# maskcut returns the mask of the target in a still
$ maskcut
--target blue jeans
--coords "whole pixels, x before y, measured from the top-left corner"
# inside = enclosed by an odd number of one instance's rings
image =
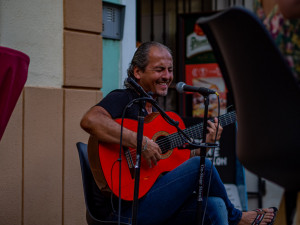
[[[171,225],[190,224],[196,224],[197,219],[197,196],[194,192],[198,189],[200,157],[193,157],[182,164],[170,172],[158,179],[150,190],[143,198],[139,199],[138,208],[137,223],[144,225],[173,224]],[[205,224],[224,225],[228,224],[236,225],[240,220],[242,215],[241,211],[235,208],[228,198],[225,188],[215,167],[212,167],[212,162],[206,158],[205,165],[204,190],[204,196],[207,196],[207,190],[210,173],[212,172],[210,189],[209,190],[208,198],[204,198],[202,211],[207,201],[207,205],[205,215]],[[132,208],[127,206],[122,207],[122,221],[127,221],[129,220],[124,218],[131,218],[132,214]],[[107,219],[117,220],[117,215],[113,215]]]

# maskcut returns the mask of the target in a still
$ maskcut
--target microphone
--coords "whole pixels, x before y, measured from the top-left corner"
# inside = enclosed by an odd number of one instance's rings
[[[176,86],[176,90],[180,93],[189,92],[197,92],[201,94],[201,95],[208,96],[210,94],[216,94],[216,91],[206,88],[202,87],[198,87],[187,85],[183,82],[178,82]]]
[[[125,80],[125,86],[127,86],[128,88],[128,86],[132,88],[140,94],[141,96],[146,97],[153,98],[148,94],[144,91],[144,90],[133,78],[129,77],[128,76]]]

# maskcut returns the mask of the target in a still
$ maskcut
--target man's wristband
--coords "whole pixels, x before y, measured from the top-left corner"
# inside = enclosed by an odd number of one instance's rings
[[[146,136],[146,142],[142,149],[142,153],[143,152],[147,150],[148,141],[148,138]]]

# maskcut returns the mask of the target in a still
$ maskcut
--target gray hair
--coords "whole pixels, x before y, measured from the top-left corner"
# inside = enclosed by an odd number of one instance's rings
[[[140,45],[136,51],[133,57],[128,69],[127,70],[127,75],[135,80],[137,79],[134,76],[134,68],[137,67],[142,71],[144,72],[149,62],[148,61],[150,48],[154,46],[156,47],[166,49],[172,56],[172,51],[166,46],[158,42],[150,41],[152,42],[146,42]]]

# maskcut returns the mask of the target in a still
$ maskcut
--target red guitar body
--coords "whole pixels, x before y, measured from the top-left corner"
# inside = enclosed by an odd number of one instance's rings
[[[190,158],[190,151],[185,149],[184,150],[175,148],[162,154],[162,158],[156,165],[152,165],[152,169],[142,158],[141,160],[139,193],[138,197],[140,198],[146,194],[161,174],[172,170]],[[107,183],[109,187],[116,196],[119,196],[119,164],[118,160],[119,158],[120,146],[116,144],[115,145],[102,143],[99,143],[99,153],[100,163]],[[124,153],[124,149],[122,149],[121,176],[121,198],[124,200],[133,200],[134,192],[134,170],[136,150],[134,149],[129,149],[128,153],[132,158],[132,164],[128,163],[128,155]],[[157,113],[153,113],[145,118],[144,127],[144,135],[155,141],[156,141],[165,136],[177,132],[177,129],[168,123]],[[123,126],[133,131],[137,131],[138,122],[136,120],[124,119]],[[175,113],[171,112],[166,113],[174,120],[179,122],[179,126],[182,130],[186,127],[180,117]],[[121,125],[121,119],[115,120]],[[134,167],[131,170],[130,167]]]

